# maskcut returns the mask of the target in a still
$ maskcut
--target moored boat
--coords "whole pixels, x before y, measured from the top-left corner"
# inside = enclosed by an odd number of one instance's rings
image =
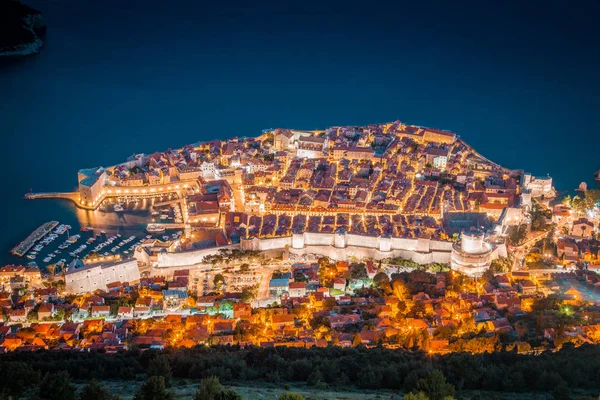
[[[165,227],[161,225],[153,224],[149,224],[146,229],[148,233],[160,233],[165,232]]]

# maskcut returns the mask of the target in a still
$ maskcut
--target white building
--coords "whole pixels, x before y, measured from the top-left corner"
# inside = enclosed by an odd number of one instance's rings
[[[534,177],[528,173],[523,174],[522,186],[526,189],[530,189],[532,198],[539,197],[543,195],[549,195],[553,194],[552,182],[552,178],[548,176],[544,178]]]
[[[215,164],[212,162],[208,162],[204,161],[200,166],[200,168],[202,172],[202,177],[206,180],[214,180],[215,178]]]
[[[79,259],[74,260],[70,263],[65,276],[65,283],[67,291],[75,294],[92,292],[96,290],[107,290],[107,285],[116,282],[136,282],[140,280],[140,275],[136,258],[126,259],[115,262],[102,262],[90,264],[85,264]]]
[[[102,189],[108,177],[105,169],[101,167],[78,170],[78,176],[80,203],[83,205],[95,205],[100,199]]]
[[[463,231],[459,242],[455,243],[452,248],[451,259],[451,268],[465,274],[472,276],[481,276],[489,267],[494,257],[492,245],[484,241],[484,233],[480,231]]]

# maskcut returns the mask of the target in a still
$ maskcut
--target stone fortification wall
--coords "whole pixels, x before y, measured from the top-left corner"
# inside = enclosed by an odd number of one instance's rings
[[[247,239],[242,238],[239,245],[232,245],[179,253],[166,253],[158,255],[158,268],[154,269],[153,274],[168,274],[179,267],[201,265],[204,257],[217,252],[221,249],[238,248],[245,250],[264,251],[289,248],[291,254],[314,254],[326,256],[337,259],[346,259],[350,257],[360,257],[372,258],[377,260],[392,257],[400,257],[424,264],[435,262],[446,263],[450,262],[452,243],[427,239],[392,238],[383,236],[379,237],[341,233],[318,233],[306,232],[285,237],[262,239],[255,238]]]
[[[217,247],[214,247],[198,250],[189,251],[173,253],[159,253],[157,257],[157,268],[179,267],[192,266],[196,264],[201,264],[205,256],[214,254],[223,249],[235,249],[240,247],[236,244],[234,245],[229,245]]]

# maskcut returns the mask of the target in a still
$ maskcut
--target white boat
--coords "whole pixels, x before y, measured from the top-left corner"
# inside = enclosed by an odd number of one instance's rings
[[[167,219],[170,217],[166,214],[161,214],[160,217],[162,219]]]
[[[161,233],[166,231],[165,227],[161,225],[151,224],[149,224],[146,229],[149,233]]]
[[[37,257],[34,255],[30,254],[29,253],[26,257],[31,260],[33,260]]]

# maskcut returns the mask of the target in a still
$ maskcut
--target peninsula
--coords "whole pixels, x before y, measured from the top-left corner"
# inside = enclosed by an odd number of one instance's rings
[[[169,224],[153,223],[147,229],[152,233],[173,229],[186,230],[177,245],[166,250],[151,250],[135,253],[139,263],[158,269],[200,264],[203,258],[220,246],[236,246],[244,250],[258,251],[288,249],[298,254],[315,253],[334,258],[353,256],[379,260],[391,257],[402,257],[418,264],[451,263],[454,269],[472,275],[483,275],[494,259],[507,256],[504,234],[525,221],[533,199],[555,196],[551,178],[536,178],[519,170],[509,170],[485,158],[453,132],[395,122],[362,126],[334,126],[324,130],[266,129],[256,138],[235,138],[190,144],[180,149],[148,154],[137,154],[118,165],[80,170],[78,174],[79,191],[70,193],[29,193],[26,198],[66,198],[84,209],[121,212],[127,203],[150,198],[155,208],[169,204],[176,209],[177,219]],[[206,231],[211,231],[212,245],[206,248]]]
[[[40,37],[45,31],[46,27],[42,16],[40,12],[24,4],[17,0],[2,0],[0,3],[0,57],[26,56],[38,53],[43,46],[43,42]]]

